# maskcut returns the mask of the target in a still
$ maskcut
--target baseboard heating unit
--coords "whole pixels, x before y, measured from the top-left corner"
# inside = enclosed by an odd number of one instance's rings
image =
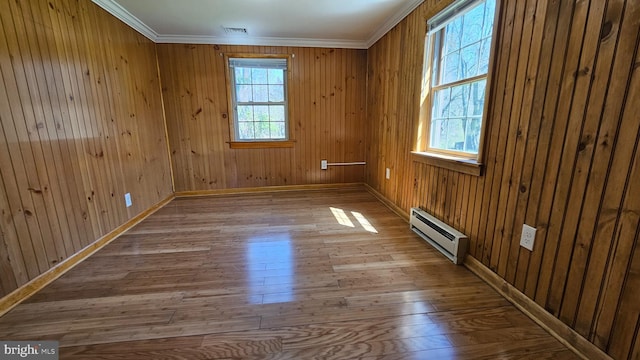
[[[456,264],[461,264],[466,254],[468,246],[468,237],[426,212],[418,208],[411,208],[410,228],[447,257]]]

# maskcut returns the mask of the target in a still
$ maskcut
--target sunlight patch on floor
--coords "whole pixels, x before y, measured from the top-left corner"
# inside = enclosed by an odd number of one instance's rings
[[[352,211],[351,213],[366,231],[373,233],[379,233],[361,213]]]
[[[337,222],[341,225],[349,227],[354,228],[356,227],[346,211],[340,208],[330,207],[330,209]],[[351,214],[364,230],[371,233],[379,233],[371,224],[361,212],[351,211]]]
[[[339,224],[345,226],[351,227],[355,227],[353,223],[349,218],[345,211],[342,209],[331,207],[330,208],[330,209]]]

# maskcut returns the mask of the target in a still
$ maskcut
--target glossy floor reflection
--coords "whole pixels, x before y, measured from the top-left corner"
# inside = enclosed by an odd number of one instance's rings
[[[495,359],[575,359],[574,355],[465,268],[454,265],[409,230],[408,225],[363,188],[177,199],[0,319],[0,339],[25,340],[58,340],[61,344],[61,359]]]
[[[250,237],[247,241],[246,262],[249,264],[247,273],[248,277],[247,285],[249,294],[248,298],[251,303],[258,304],[289,302],[294,300],[293,290],[291,286],[287,287],[295,282],[295,275],[294,271],[295,263],[295,257],[293,257],[291,239],[289,234],[276,234],[269,236],[260,236]],[[277,274],[281,277],[282,284],[284,285],[281,292],[273,294],[265,299],[259,290],[265,285],[265,275],[268,269],[272,275],[271,270],[277,270]]]

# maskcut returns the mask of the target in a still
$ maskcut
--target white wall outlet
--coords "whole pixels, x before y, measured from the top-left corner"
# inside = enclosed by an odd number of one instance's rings
[[[391,173],[390,168],[386,168],[386,170],[385,175],[386,179],[390,179],[390,175]]]
[[[132,205],[132,199],[130,193],[127,193],[124,195],[126,207],[131,207]]]
[[[328,166],[328,164],[327,160],[321,160],[321,169],[323,170],[327,170]]]
[[[520,245],[525,248],[531,251],[533,251],[534,241],[535,241],[536,229],[526,224],[523,224],[522,233],[520,241]]]

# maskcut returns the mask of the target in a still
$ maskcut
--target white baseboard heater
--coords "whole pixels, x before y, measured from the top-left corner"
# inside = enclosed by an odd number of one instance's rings
[[[411,208],[410,228],[447,257],[456,264],[461,264],[466,254],[468,246],[468,240],[467,236],[458,231],[424,211],[418,208]]]

